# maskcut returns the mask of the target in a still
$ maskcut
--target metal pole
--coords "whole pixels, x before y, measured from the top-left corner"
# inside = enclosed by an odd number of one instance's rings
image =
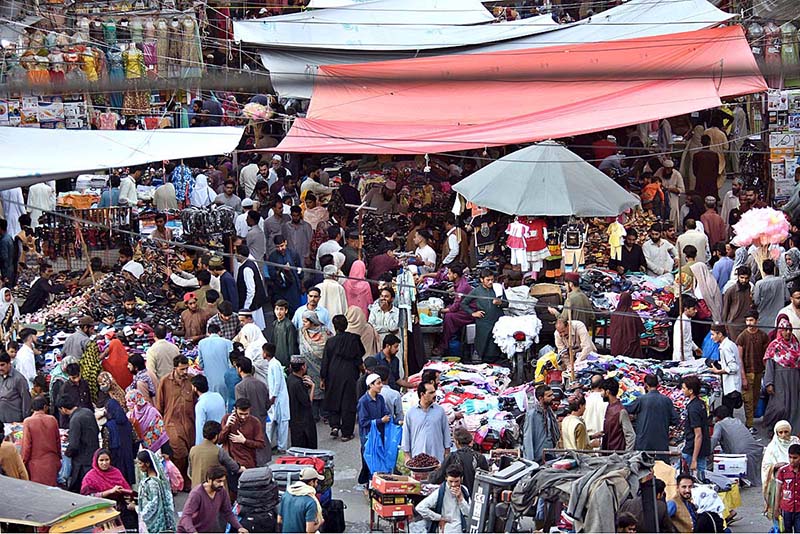
[[[684,353],[684,341],[683,316],[683,307],[682,296],[683,292],[682,279],[682,262],[681,251],[677,250],[678,258],[678,287],[679,291],[678,302],[679,307],[678,309],[679,315],[677,324],[679,325],[680,331],[680,341],[681,345],[680,347],[681,361],[685,361],[686,357]]]

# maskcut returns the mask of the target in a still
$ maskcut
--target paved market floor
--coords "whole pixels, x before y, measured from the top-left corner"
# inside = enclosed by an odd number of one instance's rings
[[[319,440],[319,448],[331,450],[336,453],[335,462],[336,467],[333,498],[342,500],[347,507],[345,516],[348,533],[369,532],[369,506],[363,492],[355,488],[360,467],[360,455],[359,444],[356,439],[346,443],[329,438],[329,427],[320,423],[317,428]],[[736,532],[768,532],[772,524],[763,515],[763,501],[761,488],[748,488],[741,491],[742,505],[736,512],[742,518],[731,526],[731,531]],[[184,492],[175,497],[176,510],[181,511],[187,497]],[[763,439],[762,443],[767,444],[769,439]],[[389,531],[387,525],[385,531]]]

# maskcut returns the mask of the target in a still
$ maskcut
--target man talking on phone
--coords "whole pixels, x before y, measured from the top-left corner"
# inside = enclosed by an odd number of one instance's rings
[[[290,415],[289,427],[292,446],[312,449],[317,449],[317,438],[316,425],[313,417],[312,406],[315,387],[311,377],[307,375],[307,367],[304,357],[297,355],[292,355],[290,361],[290,369],[291,373],[287,378],[286,382],[289,399]]]

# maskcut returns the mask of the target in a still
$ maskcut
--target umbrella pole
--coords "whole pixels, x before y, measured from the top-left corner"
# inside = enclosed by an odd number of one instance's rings
[[[680,341],[681,345],[680,349],[681,357],[681,361],[685,361],[686,357],[684,353],[684,332],[682,320],[683,318],[683,305],[682,296],[683,292],[682,283],[682,261],[681,252],[678,250],[678,277],[677,275],[679,293],[678,298],[679,312],[678,323],[680,330]]]

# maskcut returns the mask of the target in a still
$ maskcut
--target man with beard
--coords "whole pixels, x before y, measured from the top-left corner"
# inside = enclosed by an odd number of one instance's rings
[[[612,258],[609,261],[609,269],[615,270],[620,274],[624,274],[627,272],[646,272],[646,260],[641,246],[636,242],[638,235],[635,229],[631,228],[626,234],[623,247],[621,253],[621,259],[617,260]]]
[[[678,260],[678,253],[676,248],[671,244],[662,238],[661,224],[655,223],[649,229],[650,240],[643,244],[642,249],[646,262],[647,274],[653,276],[660,276],[669,273],[676,267]]]
[[[224,526],[220,526],[219,517],[223,519],[241,534],[248,534],[247,530],[242,527],[232,510],[230,498],[225,486],[227,474],[225,468],[220,465],[214,465],[209,468],[206,475],[206,480],[191,491],[183,509],[178,527],[179,532],[205,533],[225,531]]]
[[[169,443],[173,451],[171,458],[174,464],[180,471],[184,481],[189,481],[188,472],[188,457],[190,449],[195,442],[195,396],[191,382],[188,378],[189,361],[185,355],[177,355],[173,361],[174,370],[163,378],[159,383],[155,407],[163,417],[166,431],[169,437]]]
[[[494,287],[494,273],[487,269],[483,269],[480,274],[480,285],[475,288],[462,300],[460,310],[469,313],[475,318],[476,331],[475,340],[475,348],[485,363],[493,363],[501,357],[501,352],[492,336],[492,331],[495,324],[503,314],[503,309],[510,305],[505,297],[505,293],[497,294]],[[475,308],[471,307],[474,302]]]
[[[535,390],[536,400],[529,409],[526,415],[523,440],[523,454],[525,458],[543,464],[545,460],[543,450],[547,448],[554,448],[561,438],[560,428],[555,414],[552,408],[554,397],[552,389],[546,385],[540,385]]]
[[[744,265],[737,268],[737,283],[726,290],[723,295],[723,311],[722,322],[728,325],[729,332],[732,339],[737,339],[739,335],[743,330],[742,326],[745,322],[745,315],[753,306],[753,300],[751,294],[751,287],[750,283],[751,271],[750,267]]]
[[[730,224],[730,213],[735,209],[740,209],[740,196],[742,189],[743,182],[741,178],[735,178],[732,182],[731,190],[726,193],[723,197],[720,215],[726,224]]]
[[[610,378],[605,380],[603,387],[603,398],[607,405],[604,422],[602,442],[601,449],[606,450],[629,451],[634,449],[636,435],[630,420],[628,413],[624,408],[618,398],[619,390],[619,383],[615,380]]]
[[[363,201],[367,207],[374,208],[380,213],[388,213],[392,214],[400,212],[400,205],[395,194],[397,186],[396,182],[392,180],[387,180],[381,188],[373,188],[364,196]]]

